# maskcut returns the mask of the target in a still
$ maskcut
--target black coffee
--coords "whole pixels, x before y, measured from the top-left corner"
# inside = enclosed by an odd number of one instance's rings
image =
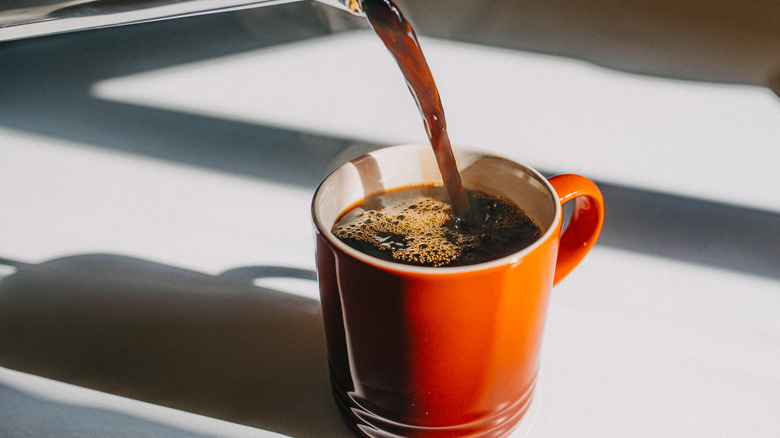
[[[507,199],[465,189],[462,184],[450,143],[441,99],[434,80],[413,29],[392,0],[362,0],[363,9],[370,24],[397,62],[419,109],[444,183],[443,187],[429,186],[406,188],[370,197],[361,204],[345,212],[333,229],[333,233],[345,243],[362,252],[389,261],[422,266],[457,266],[474,264],[496,259],[520,250],[536,240],[541,234],[540,228],[518,207]]]
[[[477,213],[475,222],[470,223],[468,227],[456,220],[445,189],[440,186],[427,185],[404,188],[368,197],[358,205],[347,210],[333,227],[332,232],[343,242],[361,252],[388,261],[413,265],[439,267],[471,265],[496,259],[516,252],[531,244],[541,236],[541,229],[525,212],[512,202],[504,198],[466,189],[472,213]]]

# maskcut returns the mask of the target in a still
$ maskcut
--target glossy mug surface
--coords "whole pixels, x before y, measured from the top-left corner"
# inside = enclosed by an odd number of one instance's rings
[[[528,166],[479,150],[461,148],[454,151],[465,187],[510,198],[542,227],[542,237],[519,252],[486,263],[457,267],[419,267],[384,261],[356,251],[337,239],[330,230],[343,212],[369,195],[386,190],[442,180],[429,145],[405,145],[378,150],[343,165],[325,179],[314,195],[312,210],[316,233],[316,255],[332,385],[335,398],[347,422],[359,435],[370,437],[503,437],[511,432],[526,412],[533,397],[550,289],[574,268],[595,243],[603,222],[603,198],[595,184],[580,175],[560,175],[547,179]],[[574,214],[561,236],[563,202],[575,201]]]

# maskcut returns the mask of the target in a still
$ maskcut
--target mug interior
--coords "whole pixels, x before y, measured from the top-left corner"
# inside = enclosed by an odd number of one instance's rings
[[[387,190],[429,183],[443,183],[431,146],[420,144],[389,147],[369,153],[339,167],[324,180],[315,194],[312,206],[315,224],[330,241],[352,253],[358,253],[362,257],[370,257],[348,247],[330,233],[331,228],[345,211],[367,197]],[[520,207],[541,227],[543,235],[537,242],[546,239],[560,219],[561,208],[554,190],[547,180],[534,169],[506,158],[473,148],[454,147],[454,152],[464,187],[508,198]],[[458,269],[454,268],[434,268],[439,269]]]

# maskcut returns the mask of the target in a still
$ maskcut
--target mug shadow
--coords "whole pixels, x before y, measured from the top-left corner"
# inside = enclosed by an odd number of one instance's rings
[[[252,284],[254,279],[265,277],[316,279],[312,271],[269,266],[240,268],[215,276],[120,255],[90,254],[60,258],[35,265],[18,265],[16,271],[0,280],[0,366],[126,397],[291,436],[351,436],[331,397],[320,302]]]

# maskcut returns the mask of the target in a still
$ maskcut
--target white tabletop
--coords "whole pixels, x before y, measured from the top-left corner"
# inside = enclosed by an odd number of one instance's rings
[[[423,140],[422,127],[401,78],[372,35],[359,31],[95,81],[69,111],[85,111],[103,135],[12,124],[13,114],[4,111],[0,128],[0,258],[7,259],[0,273],[0,436],[233,436],[350,437],[330,397],[315,282],[304,279],[251,280],[279,268],[297,268],[292,277],[308,277],[315,266],[308,204],[319,179],[337,163],[379,145]],[[780,249],[757,246],[755,255],[731,234],[711,243],[713,253],[737,246],[742,253],[685,259],[685,240],[671,253],[634,244],[626,226],[610,234],[609,214],[631,205],[608,205],[604,240],[553,293],[545,339],[537,398],[515,437],[776,436],[780,428],[780,282]],[[666,200],[748,217],[750,224],[767,224],[768,229],[749,229],[774,244],[780,232],[780,183],[775,172],[780,158],[780,98],[759,88],[678,82],[622,74],[558,58],[424,39],[422,43],[439,82],[454,142],[498,151],[551,172],[582,172],[624,195],[652,196],[662,209]],[[192,131],[192,148],[154,150],[155,143]],[[751,260],[757,253],[771,269],[751,269],[731,260]],[[117,133],[152,142],[147,151]],[[683,224],[697,246],[696,225]]]

